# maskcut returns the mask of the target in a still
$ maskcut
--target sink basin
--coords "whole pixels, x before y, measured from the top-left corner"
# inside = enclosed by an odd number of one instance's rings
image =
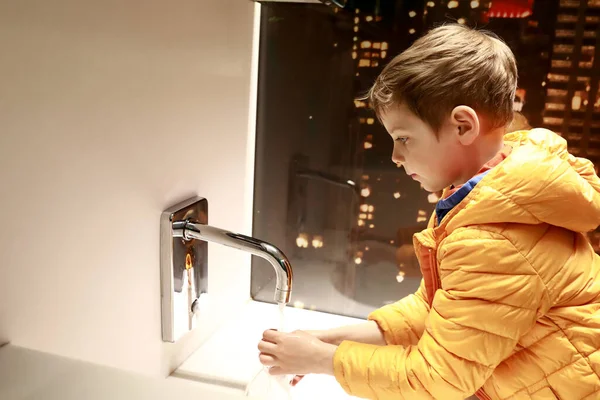
[[[180,366],[171,376],[186,379],[228,387],[244,392],[247,386],[262,367],[259,362],[257,346],[265,329],[279,328],[279,313],[278,306],[273,304],[250,301],[238,316],[227,323],[213,335]],[[285,311],[285,330],[291,331],[299,329],[326,329],[349,324],[364,322],[364,320],[302,309],[287,307]],[[311,400],[325,398],[332,400],[358,399],[349,395],[339,385],[334,377],[322,375],[308,375],[292,389],[293,400]]]

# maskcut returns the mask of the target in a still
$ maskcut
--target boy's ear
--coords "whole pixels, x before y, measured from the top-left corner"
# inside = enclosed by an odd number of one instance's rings
[[[451,113],[450,117],[450,121],[456,134],[458,139],[462,144],[467,146],[472,144],[479,135],[480,133],[480,122],[476,112],[470,107],[462,105],[454,108]]]

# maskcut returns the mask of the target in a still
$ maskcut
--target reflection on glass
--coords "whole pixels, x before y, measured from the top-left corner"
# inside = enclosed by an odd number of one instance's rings
[[[600,165],[600,84],[594,66],[597,41],[595,24],[600,22],[600,13],[579,9],[585,2],[560,0],[551,7],[535,1],[532,8],[496,16],[490,13],[490,1],[424,1],[419,8],[415,2],[382,1],[354,1],[337,10],[315,3],[264,2],[262,7],[257,128],[254,216],[254,235],[279,245],[294,265],[296,306],[364,318],[375,308],[414,292],[420,283],[421,275],[412,244],[412,236],[426,227],[441,193],[428,193],[415,181],[406,176],[401,164],[390,163],[392,142],[366,100],[359,100],[392,57],[402,51],[432,26],[451,21],[485,28],[496,33],[513,47],[520,73],[519,88],[514,104],[531,126],[548,128],[563,134],[574,154],[587,156]],[[274,282],[268,268],[252,268],[252,297],[262,301],[271,301]],[[300,179],[293,174],[295,167],[337,177],[334,182],[352,182],[356,185],[333,184],[329,181]],[[582,43],[575,40],[575,32],[583,32]]]

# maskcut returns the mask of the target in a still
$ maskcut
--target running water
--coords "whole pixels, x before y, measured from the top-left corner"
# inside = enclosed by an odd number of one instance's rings
[[[253,378],[246,388],[245,395],[247,397],[251,397],[262,400],[287,400],[291,399],[291,387],[289,383],[292,376],[288,375],[283,375],[273,376],[269,374],[268,367],[262,367]],[[281,332],[286,332],[285,313],[286,304],[282,303],[278,303],[278,324],[277,329]]]
[[[285,316],[285,312],[286,304],[284,303],[280,303],[278,304],[279,312],[279,323],[278,330],[284,332],[286,331]]]

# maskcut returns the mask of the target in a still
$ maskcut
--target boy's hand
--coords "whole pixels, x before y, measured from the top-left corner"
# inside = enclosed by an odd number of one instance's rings
[[[263,333],[263,337],[258,346],[260,353],[260,362],[264,365],[270,367],[269,371],[271,375],[293,374],[302,375],[310,373],[317,373],[333,375],[333,359],[337,346],[326,343],[320,340],[316,337],[306,332],[301,331],[297,331],[290,333],[285,333],[274,330],[268,330]]]

